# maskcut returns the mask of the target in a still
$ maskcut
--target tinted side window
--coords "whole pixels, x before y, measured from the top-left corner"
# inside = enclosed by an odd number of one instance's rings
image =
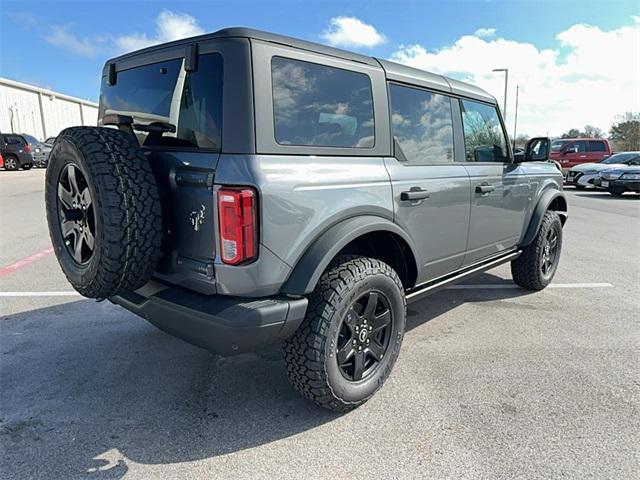
[[[577,141],[570,144],[566,147],[566,150],[571,150],[577,147],[577,152],[580,153],[586,152],[586,148],[587,142],[585,141]]]
[[[485,162],[502,162],[507,161],[507,151],[506,140],[499,119],[497,112],[495,107],[477,102],[462,99],[461,103],[463,126],[465,141],[466,161]]]
[[[374,121],[372,89],[370,80],[367,75],[332,67],[280,57],[273,57],[271,66],[272,72],[274,124],[275,138],[276,142],[283,145],[373,148],[374,144]]]
[[[22,145],[27,143],[20,136],[16,135],[5,135],[5,140],[8,145]]]
[[[589,146],[589,151],[592,152],[606,152],[606,148],[604,142],[600,141],[590,141],[588,142]]]
[[[391,84],[389,90],[391,105],[391,119],[393,135],[397,140],[407,161],[414,163],[445,163],[453,161],[453,131],[451,105],[451,99],[446,96],[418,89]]]

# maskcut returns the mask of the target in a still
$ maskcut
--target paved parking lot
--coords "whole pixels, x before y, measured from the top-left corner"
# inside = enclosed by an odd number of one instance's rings
[[[470,281],[462,288],[448,289],[411,306],[402,354],[389,381],[369,403],[350,414],[339,415],[319,410],[298,397],[288,386],[278,348],[223,360],[166,335],[119,307],[73,296],[50,250],[43,205],[43,170],[25,172],[0,172],[0,336],[1,340],[0,389],[0,477],[4,479],[153,478],[637,478],[640,465],[640,302],[640,202],[637,195],[615,198],[605,193],[568,191],[570,217],[565,232],[564,249],[554,288],[534,294],[513,287],[506,266]]]

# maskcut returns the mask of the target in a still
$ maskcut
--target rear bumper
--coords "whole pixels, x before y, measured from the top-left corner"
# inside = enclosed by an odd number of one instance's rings
[[[640,181],[636,180],[604,180],[609,182],[607,187],[602,187],[602,179],[598,177],[594,182],[595,187],[604,188],[610,191],[627,191],[636,192],[640,193]]]
[[[144,318],[165,332],[220,355],[232,355],[258,349],[264,346],[282,341],[296,330],[304,318],[308,302],[306,298],[291,298],[283,296],[256,299],[200,294],[178,287],[172,287],[152,281],[139,290],[112,297],[111,301]]]

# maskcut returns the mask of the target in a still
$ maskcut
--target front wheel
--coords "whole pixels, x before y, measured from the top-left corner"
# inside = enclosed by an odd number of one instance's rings
[[[341,256],[329,266],[311,295],[306,317],[294,335],[286,341],[283,347],[289,380],[295,389],[305,397],[320,406],[334,411],[347,412],[366,402],[383,384],[390,373],[398,356],[405,328],[406,314],[406,303],[403,286],[396,272],[388,265],[376,259],[364,257]]]
[[[518,258],[511,262],[511,270],[514,282],[520,286],[532,290],[542,290],[551,282],[558,266],[562,244],[562,224],[558,213],[554,211],[547,211],[544,215],[539,231],[531,244],[524,248],[522,253]]]

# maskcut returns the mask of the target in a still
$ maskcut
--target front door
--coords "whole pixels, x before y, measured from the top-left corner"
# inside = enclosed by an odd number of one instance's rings
[[[422,283],[457,269],[462,265],[466,247],[469,218],[469,177],[462,162],[456,163],[454,156],[454,136],[450,97],[418,88],[404,86],[391,83],[389,87],[393,136],[395,140],[395,158],[385,158],[385,165],[391,177],[396,221],[410,234],[417,249],[419,269],[417,283]]]
[[[522,166],[511,162],[501,119],[495,106],[465,99],[460,101],[460,107],[465,141],[466,169],[470,178],[471,209],[467,252],[463,264],[468,265],[515,246],[521,236],[529,200],[529,180]]]

